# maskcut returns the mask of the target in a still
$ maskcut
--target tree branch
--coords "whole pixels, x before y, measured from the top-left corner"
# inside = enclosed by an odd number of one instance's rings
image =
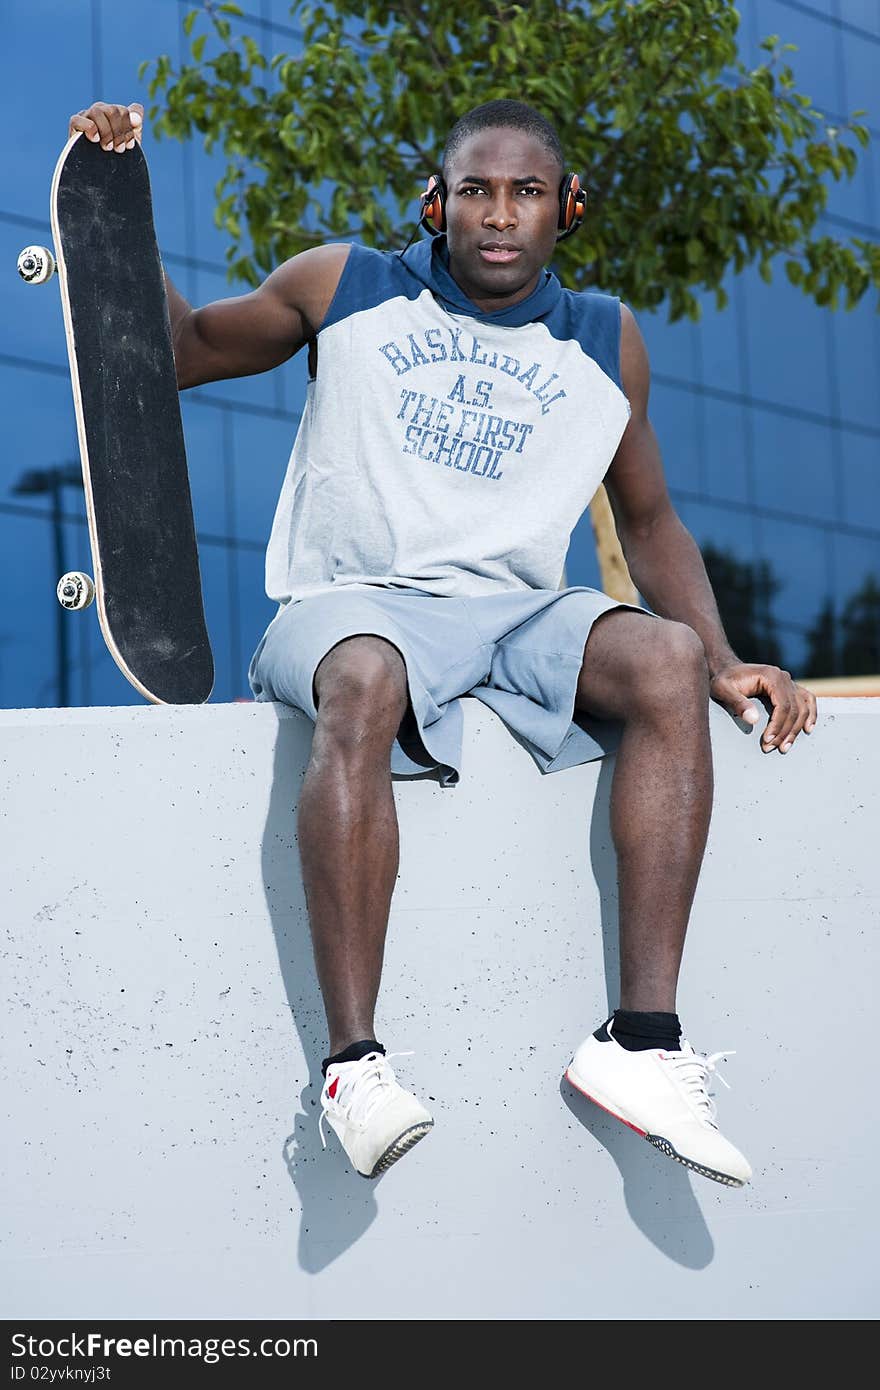
[[[434,61],[435,66],[439,72],[445,73],[447,66],[447,59],[440,54],[435,46],[433,33],[430,28],[423,29],[415,17],[409,0],[399,0],[400,8],[410,21],[412,29],[417,33],[431,55]],[[450,108],[454,103],[453,94],[445,78],[440,88]],[[410,141],[416,149],[417,147],[414,142]]]

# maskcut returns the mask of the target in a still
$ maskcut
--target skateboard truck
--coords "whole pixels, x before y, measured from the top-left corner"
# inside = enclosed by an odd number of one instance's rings
[[[95,596],[95,586],[91,577],[83,572],[67,572],[59,581],[56,590],[58,599],[63,608],[74,611],[84,609],[91,604]]]
[[[49,249],[42,246],[33,245],[24,248],[19,255],[17,265],[19,275],[27,284],[41,284],[47,282],[55,272],[56,268],[55,258]]]

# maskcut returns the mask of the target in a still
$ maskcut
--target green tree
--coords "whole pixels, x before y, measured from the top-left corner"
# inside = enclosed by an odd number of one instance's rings
[[[743,661],[783,665],[783,654],[772,610],[772,601],[782,585],[767,561],[749,562],[738,560],[732,552],[709,543],[700,547],[704,563],[718,606],[723,626],[733,649]]]
[[[816,678],[827,678],[839,673],[836,658],[836,623],[833,603],[830,597],[826,598],[807,634],[808,647],[804,665],[804,676]]]
[[[805,674],[817,678],[821,677],[880,674],[880,584],[873,573],[868,573],[859,588],[844,602],[839,622],[835,619],[834,608],[831,598],[827,596],[808,633],[808,653],[805,664]]]
[[[841,663],[843,676],[880,673],[880,585],[873,573],[869,573],[858,590],[852,594],[845,604],[841,620]]]
[[[351,238],[384,249],[401,246],[400,224],[412,225],[425,179],[439,164],[445,137],[455,119],[476,104],[504,95],[533,103],[556,123],[570,166],[584,174],[589,193],[588,216],[580,233],[560,244],[554,264],[569,286],[617,292],[637,310],[668,303],[670,318],[699,317],[698,291],[709,289],[724,307],[723,275],[755,262],[768,281],[774,259],[781,257],[788,277],[821,305],[852,307],[880,277],[880,246],[858,237],[846,243],[816,231],[831,180],[851,176],[869,133],[855,119],[833,126],[796,87],[778,35],[763,40],[764,60],[749,70],[737,56],[738,14],[731,0],[531,0],[528,5],[492,0],[423,1],[291,3],[291,15],[303,32],[302,52],[267,55],[237,20],[239,6],[206,2],[185,16],[192,60],[177,67],[166,54],[148,62],[155,130],[182,139],[200,131],[208,150],[219,145],[229,162],[217,189],[216,222],[229,233],[229,277],[253,283],[285,257],[331,238]]]

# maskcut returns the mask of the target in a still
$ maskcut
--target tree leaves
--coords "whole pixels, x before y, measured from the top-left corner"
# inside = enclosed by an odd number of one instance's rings
[[[755,263],[766,280],[780,256],[788,279],[821,304],[851,306],[880,283],[880,247],[855,237],[846,243],[816,233],[830,181],[852,176],[869,131],[855,120],[834,127],[796,87],[785,57],[794,47],[775,34],[763,41],[764,60],[749,71],[737,57],[738,14],[732,0],[533,0],[527,5],[488,0],[458,0],[454,7],[431,0],[329,0],[311,5],[293,2],[290,11],[304,38],[300,53],[267,53],[234,4],[204,4],[184,16],[192,60],[177,68],[166,54],[150,62],[151,118],[157,133],[184,140],[199,131],[208,150],[219,145],[230,162],[218,193],[219,223],[229,234],[228,274],[251,283],[280,260],[329,238],[354,237],[384,249],[403,246],[418,214],[417,197],[441,161],[446,135],[459,115],[493,97],[514,96],[533,104],[555,123],[571,166],[580,172],[589,192],[587,220],[579,235],[560,244],[553,265],[568,285],[617,292],[636,309],[667,304],[672,318],[699,315],[699,291],[711,290],[721,304],[725,272]]]

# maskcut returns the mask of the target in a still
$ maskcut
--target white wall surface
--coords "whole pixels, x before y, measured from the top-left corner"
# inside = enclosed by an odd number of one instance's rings
[[[401,868],[393,903],[377,1034],[389,1050],[415,1049],[398,1063],[400,1079],[429,1101],[435,1130],[377,1183],[353,1175],[332,1133],[322,1153],[317,1125],[324,1032],[295,843],[295,807],[314,727],[302,713],[268,705],[15,711],[0,714],[4,953],[2,1301],[6,1318],[329,1318],[830,1319],[876,1317],[875,1256],[878,1240],[875,1008],[878,960],[880,703],[870,699],[820,699],[818,726],[786,755],[760,753],[758,736],[710,705],[716,788],[709,842],[691,920],[679,1006],[687,1035],[705,1052],[734,1048],[719,1095],[721,1126],[753,1162],[752,1185],[732,1192],[688,1173],[568,1088],[561,1075],[575,1047],[616,1002],[616,887],[608,808],[614,758],[544,776],[491,710],[466,697],[462,783],[443,789],[429,776],[393,781],[401,832]]]

